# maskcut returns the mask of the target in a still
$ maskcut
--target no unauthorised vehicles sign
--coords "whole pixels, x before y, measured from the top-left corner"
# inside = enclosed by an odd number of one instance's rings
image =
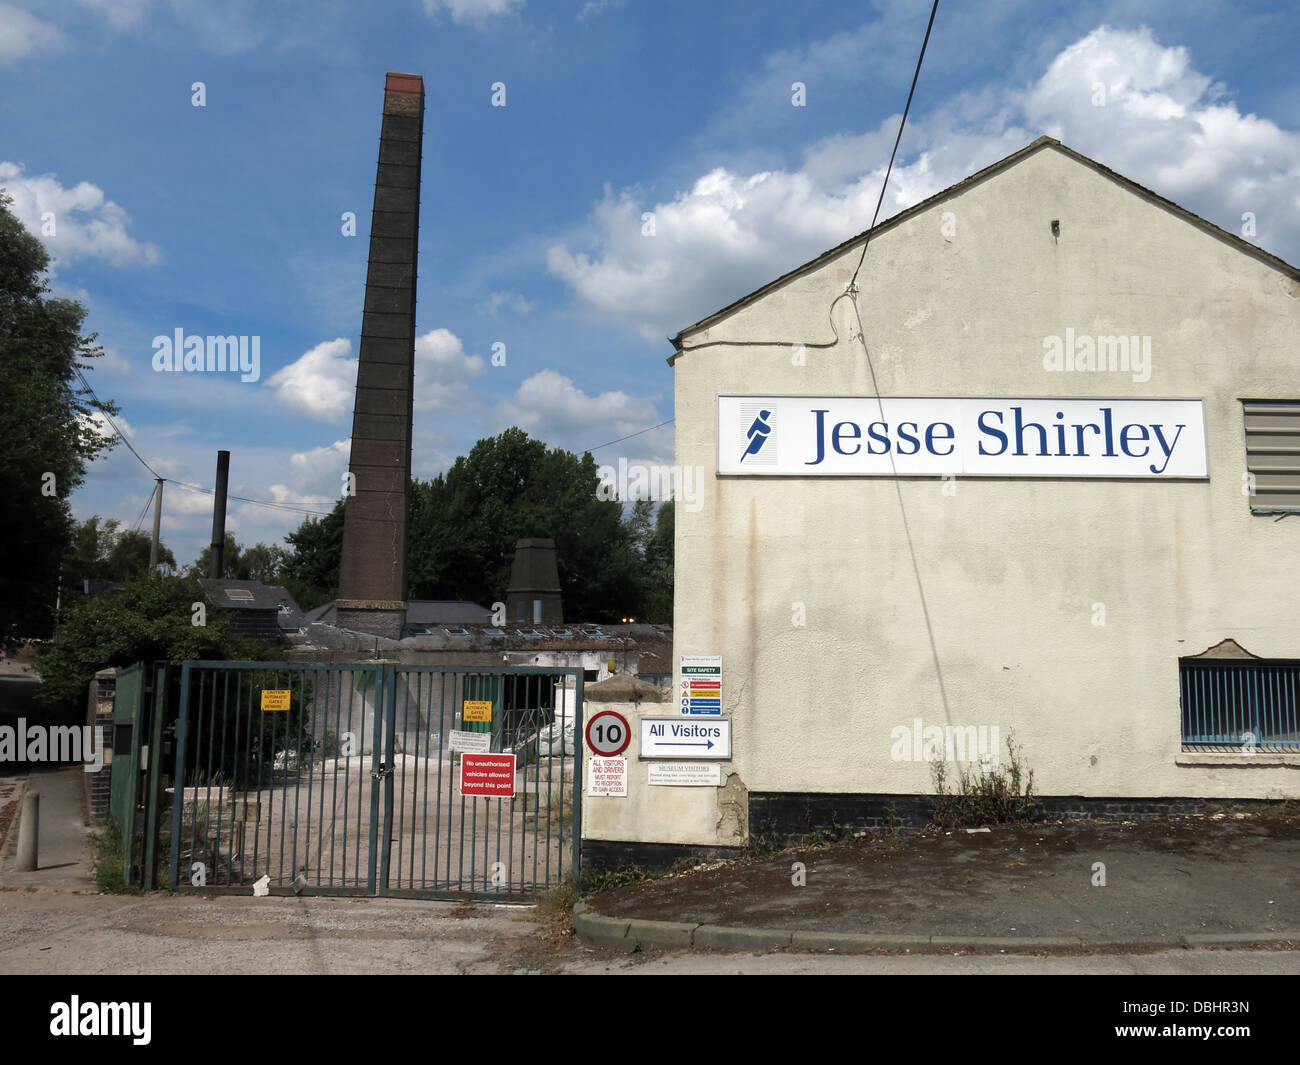
[[[513,798],[515,790],[515,754],[486,754],[464,753],[461,758],[460,777],[460,788],[462,796]]]

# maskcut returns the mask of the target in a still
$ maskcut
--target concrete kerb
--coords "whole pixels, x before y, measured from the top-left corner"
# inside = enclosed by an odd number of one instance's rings
[[[11,857],[16,847],[18,830],[21,819],[22,801],[28,786],[28,781],[24,779],[18,782],[15,789],[15,793],[11,801],[16,804],[15,813],[4,836],[0,838],[0,867],[3,867],[7,858]]]
[[[588,945],[630,953],[640,950],[713,950],[755,952],[789,949],[812,952],[861,953],[879,951],[921,953],[943,953],[961,951],[1020,953],[1059,951],[1129,949],[1148,950],[1222,948],[1253,946],[1295,947],[1300,944],[1300,931],[1280,933],[1227,933],[1135,938],[1106,941],[1087,941],[1078,936],[1048,937],[1003,937],[936,935],[920,936],[799,931],[718,926],[705,924],[610,917],[587,913],[583,901],[574,905],[574,923],[577,936]]]

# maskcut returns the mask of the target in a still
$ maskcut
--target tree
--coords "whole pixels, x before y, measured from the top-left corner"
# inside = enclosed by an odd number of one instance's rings
[[[238,569],[241,579],[259,581],[267,585],[279,584],[283,563],[287,555],[286,549],[277,544],[268,545],[260,541],[254,545],[243,550],[240,556]]]
[[[639,558],[630,527],[623,522],[621,503],[596,498],[599,477],[593,457],[550,448],[515,426],[496,437],[480,440],[467,456],[459,457],[447,472],[427,482],[413,481],[408,542],[408,585],[410,598],[463,599],[487,605],[505,598],[517,539],[528,537],[554,538],[565,616],[589,621],[612,621],[640,609]]]
[[[625,615],[643,616],[648,608],[646,555],[655,535],[651,530],[652,503],[637,504],[625,522],[621,502],[596,498],[599,478],[593,457],[553,449],[515,426],[494,438],[481,439],[445,473],[427,481],[412,479],[408,501],[408,596],[413,599],[469,600],[487,606],[505,599],[517,539],[548,536],[556,541],[558,571],[566,618],[588,621],[614,621]],[[319,603],[337,597],[344,513],[341,501],[327,517],[307,520],[285,539],[294,547],[281,571],[302,585],[287,585],[304,608],[310,609],[304,587],[319,592]],[[671,576],[665,602],[659,612],[671,617]],[[671,519],[669,515],[667,565],[671,571]]]
[[[93,515],[83,522],[74,523],[70,547],[62,563],[62,583],[64,598],[82,589],[86,580],[123,581],[145,576],[149,571],[152,536],[141,531],[124,530],[116,519],[109,519],[102,524],[99,515]],[[158,560],[161,566],[174,570],[176,564],[172,552],[160,541]]]
[[[149,575],[149,562],[152,546],[152,535],[139,530],[123,530],[115,537],[105,561],[105,575],[103,579],[122,581]],[[159,565],[174,569],[176,564],[171,551],[160,541],[158,556]]]
[[[36,667],[43,681],[37,697],[50,705],[72,706],[85,700],[87,686],[97,671],[112,666],[123,667],[138,661],[162,661],[181,662],[190,659],[228,660],[233,659],[270,660],[282,657],[280,652],[261,643],[237,636],[230,630],[229,615],[207,603],[202,585],[196,577],[161,576],[128,582],[122,589],[75,603],[65,612],[54,638],[40,654]],[[195,604],[203,604],[202,625],[195,625]]]
[[[341,499],[327,516],[306,519],[298,529],[284,538],[293,549],[285,555],[281,567],[281,580],[304,611],[337,598],[345,505]]]
[[[647,540],[645,549],[646,621],[657,624],[671,624],[673,616],[674,578],[674,502],[670,500],[661,504],[656,517],[654,529]]]
[[[225,532],[221,578],[232,580],[250,580],[272,585],[280,583],[285,562],[289,556],[285,549],[277,544],[270,545],[260,542],[246,548],[241,548],[231,533]],[[200,578],[207,578],[210,571],[211,545],[203,548],[198,558],[189,571]]]
[[[223,579],[248,579],[240,576],[241,549],[232,533],[225,532],[221,572],[219,576]],[[206,545],[201,551],[197,559],[189,568],[189,572],[196,577],[209,578],[212,553],[210,545]]]
[[[11,199],[0,192],[0,398],[0,440],[6,441],[6,460],[0,464],[0,534],[9,562],[0,569],[0,638],[45,636],[52,630],[60,566],[72,540],[74,525],[67,499],[84,478],[87,463],[113,444],[92,421],[93,412],[117,413],[115,405],[87,399],[89,392],[76,386],[77,370],[88,368],[90,359],[103,354],[94,337],[80,334],[86,310],[73,300],[51,298],[44,275],[50,258],[38,239],[26,231],[9,209]]]

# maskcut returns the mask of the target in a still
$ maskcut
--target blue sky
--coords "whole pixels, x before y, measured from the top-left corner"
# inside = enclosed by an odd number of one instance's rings
[[[630,0],[378,0],[374,3],[170,0],[0,0],[0,178],[17,214],[52,252],[54,290],[81,300],[108,354],[88,376],[97,393],[121,405],[119,424],[151,468],[174,480],[211,488],[217,449],[231,450],[231,493],[283,507],[233,503],[229,526],[241,542],[274,541],[337,498],[346,467],[384,72],[422,73],[426,86],[413,470],[425,477],[443,470],[478,439],[517,424],[550,444],[582,451],[673,418],[667,336],[868,226],[929,12],[929,2],[708,4]],[[887,217],[1048,133],[1235,233],[1252,213],[1258,245],[1300,263],[1300,74],[1294,60],[1300,5],[1211,2],[1044,4],[1036,1],[942,2],[882,215]],[[260,337],[260,380],[153,371],[153,337],[189,333]],[[92,465],[72,508],[135,525],[152,489],[152,477],[121,445]],[[212,496],[167,484],[163,536],[181,563],[193,560],[209,537]],[[595,452],[598,461],[674,461],[671,424]],[[505,83],[505,107],[491,106],[495,82]],[[356,236],[342,234],[346,211],[356,212]],[[804,83],[806,106],[792,105],[793,83]],[[204,107],[193,106],[194,82],[204,83]]]

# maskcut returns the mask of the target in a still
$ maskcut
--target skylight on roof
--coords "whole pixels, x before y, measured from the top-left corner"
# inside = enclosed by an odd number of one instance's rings
[[[469,631],[462,627],[447,627],[443,629],[448,635],[457,636],[469,636]]]
[[[225,593],[228,599],[242,601],[254,601],[254,596],[251,590],[245,589],[226,589]]]
[[[550,631],[551,634],[558,637],[568,637],[572,635],[572,630],[565,628],[552,628]]]
[[[483,629],[484,635],[495,636],[501,636],[505,635],[505,631],[503,628],[495,627],[491,627]]]
[[[530,637],[540,637],[541,633],[535,628],[522,628],[518,630],[519,635]]]

